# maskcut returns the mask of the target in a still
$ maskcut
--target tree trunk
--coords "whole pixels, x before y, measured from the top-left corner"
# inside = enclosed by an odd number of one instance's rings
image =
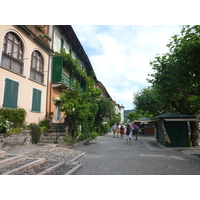
[[[190,140],[192,142],[192,146],[198,146],[199,134],[198,127],[198,123],[195,121],[190,121],[190,127],[191,131]]]

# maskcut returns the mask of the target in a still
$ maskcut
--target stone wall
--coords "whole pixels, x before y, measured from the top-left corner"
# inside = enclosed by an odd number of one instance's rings
[[[18,134],[13,134],[9,136],[10,135],[4,134],[0,134],[0,149],[7,150],[7,149],[16,147],[16,146],[31,144],[31,139],[30,130],[25,130],[23,131]]]

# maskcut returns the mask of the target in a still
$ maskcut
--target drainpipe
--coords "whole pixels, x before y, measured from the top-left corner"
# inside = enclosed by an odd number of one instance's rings
[[[52,75],[52,56],[54,55],[50,55],[49,58],[49,68],[48,81],[48,83],[50,79],[50,85],[49,83],[50,90],[50,94],[49,96],[50,98],[46,100],[49,101],[49,112],[51,112],[51,104],[52,90],[52,77],[51,79]],[[52,51],[54,48],[53,49],[54,46],[54,25],[52,25]],[[47,102],[46,107],[48,104]],[[47,89],[48,91],[48,88]]]

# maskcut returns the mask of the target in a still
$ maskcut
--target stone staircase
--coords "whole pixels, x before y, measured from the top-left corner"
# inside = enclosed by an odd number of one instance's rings
[[[59,123],[61,124],[53,123],[52,123],[50,128],[46,130],[46,131],[41,137],[41,138],[40,142],[43,143],[61,143],[65,142],[63,140],[64,135],[65,137],[66,131],[66,127],[67,127],[65,123]]]
[[[82,165],[77,162],[73,159],[67,163],[61,162],[50,161],[45,158],[35,158],[29,157],[25,155],[10,154],[6,154],[6,151],[0,151],[0,175],[70,175],[75,174],[76,171],[82,167]]]

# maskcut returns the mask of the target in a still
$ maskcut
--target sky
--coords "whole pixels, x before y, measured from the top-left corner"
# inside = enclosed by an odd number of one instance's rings
[[[166,46],[170,41],[171,36],[175,34],[180,34],[181,29],[181,25],[71,25],[75,32],[85,51],[88,56],[97,78],[106,88],[111,97],[118,104],[125,106],[125,110],[129,110],[134,108],[133,102],[134,94],[143,88],[150,86],[151,85],[147,82],[148,74],[153,72],[149,63],[154,60],[156,55],[168,52],[168,47]]]

